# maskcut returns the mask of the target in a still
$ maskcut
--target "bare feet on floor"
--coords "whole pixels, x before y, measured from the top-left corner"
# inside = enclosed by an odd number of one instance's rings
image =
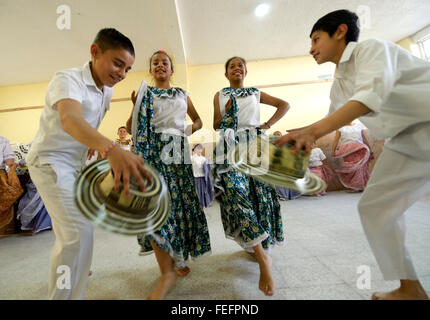
[[[164,274],[163,273],[159,282],[153,291],[147,298],[147,300],[163,300],[167,294],[170,289],[174,286],[178,277],[177,273],[175,271],[171,272],[168,272]]]
[[[175,269],[175,273],[179,276],[183,277],[187,276],[190,271],[190,268],[186,266],[187,267],[185,267],[181,269]]]
[[[377,292],[372,295],[372,300],[429,300],[427,293],[418,281],[409,281],[405,282],[402,280],[400,288],[397,289],[390,292]]]
[[[260,270],[259,289],[267,296],[273,296],[275,288],[275,286],[273,278],[271,273],[272,259],[268,254],[265,254],[264,258],[259,261]]]

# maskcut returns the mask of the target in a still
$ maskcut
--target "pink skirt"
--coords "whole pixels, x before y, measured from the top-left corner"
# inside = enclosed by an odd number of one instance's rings
[[[320,178],[327,184],[326,190],[328,186],[332,179],[333,175],[331,168],[325,165],[320,165],[322,166],[309,167],[310,171],[314,174]],[[319,195],[321,195],[325,193],[325,189],[324,191],[318,194]]]
[[[335,169],[341,183],[347,188],[357,190],[364,190],[365,187],[370,176],[370,170],[369,168],[371,152],[367,145],[359,142],[346,144],[337,147],[334,159],[339,159],[339,167]]]

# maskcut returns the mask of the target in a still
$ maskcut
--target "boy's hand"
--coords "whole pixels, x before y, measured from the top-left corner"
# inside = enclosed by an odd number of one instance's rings
[[[295,154],[304,147],[306,154],[310,154],[312,144],[314,143],[316,139],[309,128],[302,129],[295,129],[278,139],[273,142],[275,145],[281,146],[293,140],[296,142],[293,148],[293,154]]]
[[[114,188],[116,192],[119,192],[120,179],[123,183],[125,196],[128,197],[130,196],[129,186],[130,180],[130,174],[134,176],[140,187],[143,192],[145,191],[145,184],[144,179],[152,182],[152,178],[148,172],[143,168],[144,161],[143,159],[128,151],[123,150],[120,146],[116,146],[108,153],[107,158],[113,171],[114,177]]]
[[[95,150],[90,148],[88,151],[88,153],[87,160],[91,159],[94,155],[95,154]]]

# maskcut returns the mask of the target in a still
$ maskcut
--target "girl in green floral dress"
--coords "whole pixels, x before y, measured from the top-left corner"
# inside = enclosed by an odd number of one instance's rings
[[[141,247],[141,254],[145,255],[154,251],[161,271],[161,280],[147,299],[163,299],[175,282],[179,275],[186,275],[189,271],[186,264],[190,257],[194,259],[202,256],[211,251],[208,228],[206,218],[197,196],[189,151],[188,142],[186,136],[202,128],[202,122],[185,90],[170,87],[170,77],[173,73],[173,66],[170,57],[163,51],[156,51],[150,59],[150,72],[155,82],[155,87],[149,86],[137,96],[134,91],[131,96],[134,105],[137,97],[141,97],[139,114],[135,117],[131,116],[127,122],[127,128],[130,133],[132,124],[137,127],[136,141],[134,141],[133,151],[158,170],[165,180],[168,187],[170,198],[170,213],[167,221],[161,230],[149,235],[138,235],[138,242]],[[187,113],[193,121],[192,125],[186,127],[185,117]]]
[[[216,194],[220,204],[222,221],[226,237],[234,240],[248,252],[254,255],[258,262],[260,270],[259,289],[266,295],[273,295],[275,286],[271,272],[272,259],[266,251],[273,245],[282,243],[284,240],[279,200],[275,189],[252,178],[234,169],[227,163],[224,152],[220,153],[220,144],[224,144],[224,150],[240,141],[254,139],[281,119],[289,109],[289,104],[282,100],[271,96],[254,88],[244,88],[244,79],[247,73],[245,59],[234,57],[227,61],[225,68],[225,75],[230,83],[230,88],[224,88],[214,96],[214,130],[220,129],[221,140],[217,144],[215,155],[216,162],[214,172]],[[260,102],[278,108],[273,116],[265,123],[261,125],[259,105]]]

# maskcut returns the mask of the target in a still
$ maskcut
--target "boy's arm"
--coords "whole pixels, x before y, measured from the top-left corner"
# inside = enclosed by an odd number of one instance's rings
[[[113,142],[101,134],[95,129],[83,118],[81,105],[78,101],[71,99],[62,99],[56,103],[62,127],[65,132],[81,143],[91,148],[96,150],[101,154],[111,147]],[[119,192],[119,183],[122,177],[126,196],[129,196],[129,177],[131,173],[136,179],[143,192],[145,190],[143,176],[150,180],[150,176],[143,166],[143,159],[129,152],[124,151],[121,147],[114,145],[107,155],[109,162],[114,173],[115,190]]]
[[[332,156],[334,157],[335,155],[336,149],[338,145],[340,138],[341,134],[339,130],[336,130],[336,132],[334,140],[332,146]]]
[[[306,154],[310,153],[312,143],[316,140],[323,136],[348,124],[357,118],[370,112],[370,109],[360,102],[356,101],[349,101],[342,107],[327,117],[301,130],[294,131],[285,135],[281,138],[273,142],[280,146],[281,146],[292,140],[296,141],[294,148],[295,152],[299,150],[303,147],[306,149]]]

